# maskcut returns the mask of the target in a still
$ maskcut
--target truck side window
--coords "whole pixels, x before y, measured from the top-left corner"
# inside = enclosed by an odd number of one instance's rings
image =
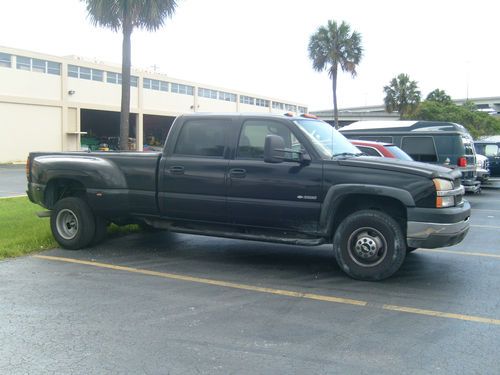
[[[241,131],[238,145],[237,158],[240,159],[264,159],[264,146],[266,136],[272,134],[281,136],[285,142],[285,147],[300,151],[302,147],[299,142],[290,130],[284,125],[276,121],[264,120],[249,120],[244,123]]]
[[[418,137],[412,136],[410,137],[403,137],[402,142],[402,149],[408,154],[416,161],[427,162],[435,162],[438,160],[435,146],[434,141],[432,137]]]
[[[224,155],[225,143],[225,137],[227,126],[226,121],[196,119],[198,120],[191,120],[185,123],[182,128],[173,154],[208,157],[218,157],[222,158]]]

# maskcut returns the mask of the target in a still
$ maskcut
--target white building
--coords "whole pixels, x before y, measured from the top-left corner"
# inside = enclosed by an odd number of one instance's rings
[[[0,46],[0,163],[24,161],[30,151],[71,151],[80,149],[81,141],[106,139],[110,142],[119,136],[119,118],[121,95],[121,67],[82,59],[74,56],[59,57]],[[130,136],[136,139],[137,150],[142,150],[145,142],[158,143],[164,138],[176,116],[183,113],[196,112],[286,112],[307,113],[306,105],[275,98],[181,80],[151,71],[132,69]]]

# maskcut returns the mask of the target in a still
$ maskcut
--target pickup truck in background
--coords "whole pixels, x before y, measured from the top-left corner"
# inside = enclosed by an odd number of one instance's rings
[[[118,152],[98,152],[30,153],[27,166],[29,200],[50,210],[51,230],[58,243],[65,249],[80,249],[97,243],[104,238],[108,223],[124,224],[135,223],[176,232],[299,245],[332,244],[335,257],[341,269],[351,277],[363,280],[381,280],[393,275],[401,266],[407,253],[419,247],[433,248],[452,245],[462,241],[469,229],[470,204],[463,199],[464,189],[460,182],[461,172],[436,165],[365,156],[342,135],[325,122],[304,116],[241,114],[200,114],[181,115],[174,122],[161,153]]]

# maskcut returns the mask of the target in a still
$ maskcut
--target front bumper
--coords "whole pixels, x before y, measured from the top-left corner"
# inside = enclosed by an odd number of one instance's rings
[[[413,208],[408,211],[407,234],[407,246],[417,248],[433,248],[451,246],[456,244],[462,241],[468,232],[469,228],[470,204],[466,200],[461,207],[454,207],[445,209]]]
[[[462,185],[464,186],[465,192],[472,193],[476,193],[480,191],[480,182],[474,179],[475,180],[462,180]]]

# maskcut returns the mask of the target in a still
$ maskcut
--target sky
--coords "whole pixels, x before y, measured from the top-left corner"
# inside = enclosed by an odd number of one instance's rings
[[[339,108],[383,104],[383,86],[400,73],[405,73],[418,82],[423,97],[436,88],[444,90],[454,99],[495,96],[500,96],[500,49],[498,45],[500,0],[457,1],[445,0],[394,1],[278,0],[178,0],[178,6],[173,17],[156,33],[134,30],[132,38],[132,65],[138,68],[155,69],[171,77],[306,104],[310,110],[332,109],[332,85],[327,73],[314,71],[307,50],[310,36],[329,20],[344,21],[361,34],[364,53],[355,78],[346,73],[340,75],[337,88]],[[88,20],[85,4],[78,0],[0,0],[0,45],[40,52],[57,56],[76,55],[92,60],[121,64],[122,34],[94,26]]]

